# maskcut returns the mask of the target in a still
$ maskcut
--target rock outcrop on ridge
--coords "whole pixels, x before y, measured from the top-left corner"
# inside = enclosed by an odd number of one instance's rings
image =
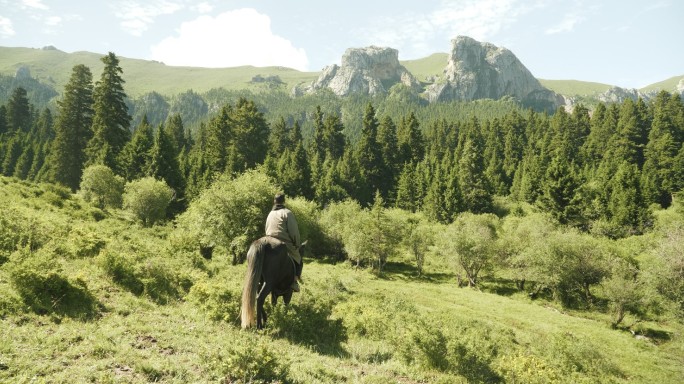
[[[492,99],[499,99],[505,96],[512,96],[517,98],[525,104],[554,109],[565,103],[564,98],[544,87],[517,58],[512,52],[505,48],[496,46],[490,43],[482,43],[465,36],[459,36],[452,40],[452,48],[443,78],[427,88],[426,94],[429,101],[471,100],[487,98]]]
[[[397,49],[372,46],[364,48],[350,48],[345,51],[340,66],[335,64],[325,67],[318,79],[304,90],[309,93],[322,88],[329,88],[340,97],[355,93],[372,94],[386,93],[392,85],[401,83],[415,89],[419,89],[419,83],[411,73],[399,63]]]

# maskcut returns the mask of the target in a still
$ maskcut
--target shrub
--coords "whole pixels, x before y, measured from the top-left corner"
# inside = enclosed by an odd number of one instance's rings
[[[109,168],[103,165],[94,165],[86,168],[83,173],[80,185],[80,192],[85,200],[92,203],[99,208],[117,208],[121,207],[124,187],[124,179],[116,174]]]
[[[60,265],[56,259],[56,255],[49,249],[41,249],[36,252],[32,252],[26,248],[13,253],[8,264],[11,282],[25,303],[35,312],[39,314],[53,313],[76,318],[90,318],[96,313],[97,303],[94,297],[88,290],[85,282],[79,279],[72,283],[62,273]]]
[[[518,352],[517,354],[503,356],[498,363],[498,369],[501,371],[506,382],[514,383],[547,384],[560,383],[564,382],[561,372],[556,368],[551,366],[542,359],[534,355]]]
[[[265,219],[272,206],[273,198],[277,190],[271,179],[261,172],[255,171],[248,171],[233,180],[227,174],[218,179],[196,199],[191,203],[186,212],[179,216],[177,222],[177,230],[189,232],[197,243],[197,249],[200,245],[207,246],[221,246],[230,251],[236,263],[244,260],[248,248],[252,241],[263,236]]]
[[[217,369],[223,377],[222,382],[248,384],[269,383],[287,380],[288,371],[287,365],[279,360],[279,354],[272,351],[270,342],[259,338],[251,336],[234,339],[227,350],[219,350],[206,357],[208,366]]]
[[[240,312],[241,294],[240,287],[230,287],[222,280],[203,280],[193,285],[188,295],[188,300],[203,309],[209,318],[216,321],[223,321],[238,324]]]
[[[484,214],[478,215],[470,213],[463,213],[457,217],[455,221],[447,227],[437,239],[436,244],[438,251],[446,258],[453,261],[457,268],[459,284],[464,277],[469,286],[476,286],[481,272],[489,270],[492,266],[496,251],[496,245],[498,218],[492,214]]]
[[[123,208],[131,212],[145,227],[151,226],[165,218],[167,209],[174,194],[173,190],[162,180],[157,180],[152,177],[146,177],[125,184],[125,191],[123,195]]]

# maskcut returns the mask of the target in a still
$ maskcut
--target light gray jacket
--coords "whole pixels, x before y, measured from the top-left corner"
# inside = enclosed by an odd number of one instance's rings
[[[267,217],[265,227],[265,234],[275,238],[283,242],[287,245],[289,255],[298,263],[301,263],[301,256],[299,253],[298,249],[301,244],[301,241],[297,221],[294,214],[288,209],[281,205],[276,205]]]

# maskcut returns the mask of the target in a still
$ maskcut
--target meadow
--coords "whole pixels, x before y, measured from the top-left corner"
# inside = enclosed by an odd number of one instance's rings
[[[532,298],[524,291],[516,290],[509,271],[494,268],[481,276],[477,288],[459,287],[453,262],[434,249],[426,254],[420,274],[410,253],[402,248],[387,261],[381,273],[370,267],[359,267],[339,255],[307,254],[302,292],[295,295],[290,306],[266,304],[270,315],[266,330],[241,330],[238,321],[240,292],[246,265],[235,263],[227,248],[216,247],[211,259],[202,258],[189,236],[171,221],[145,229],[124,209],[98,209],[78,195],[55,185],[33,183],[2,177],[0,181],[0,298],[0,383],[149,382],[182,383],[190,382],[375,383],[679,383],[684,381],[684,326],[677,317],[663,313],[657,316],[627,317],[621,327],[611,327],[611,314],[599,304],[588,308],[570,308],[549,297]],[[306,202],[292,201],[309,238],[317,238],[313,227],[326,227],[325,212],[318,216],[305,214]],[[624,240],[622,246],[633,250],[637,257],[646,257],[656,239],[652,235]],[[661,222],[682,220],[674,208],[658,213]]]

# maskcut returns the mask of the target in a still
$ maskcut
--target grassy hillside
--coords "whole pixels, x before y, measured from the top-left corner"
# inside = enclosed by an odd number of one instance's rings
[[[612,87],[611,85],[599,83],[571,80],[551,80],[539,79],[540,83],[545,87],[559,94],[570,96],[592,96],[606,91]]]
[[[220,87],[230,90],[250,89],[261,90],[274,86],[288,91],[298,84],[309,83],[317,78],[320,72],[301,72],[293,69],[281,67],[267,67],[259,68],[251,66],[221,68],[173,67],[159,62],[119,57],[126,81],[125,90],[133,98],[152,91],[165,95],[174,95],[191,89],[200,93]],[[67,53],[56,49],[40,49],[13,47],[0,47],[0,74],[13,75],[19,66],[27,66],[35,79],[54,87],[59,93],[67,81],[75,64],[86,64],[91,70],[96,81],[99,77],[102,70],[101,54],[86,52]],[[436,53],[424,58],[413,60],[400,61],[418,80],[424,83],[431,83],[430,78],[442,75],[448,59],[448,53]],[[612,85],[574,80],[549,80],[540,79],[542,85],[560,94],[572,96],[591,96],[608,90]],[[672,91],[683,76],[679,76],[644,87],[642,91],[661,89]],[[256,76],[278,76],[283,84],[255,84],[250,81]]]
[[[668,92],[672,92],[677,86],[682,79],[684,79],[684,75],[682,76],[676,76],[660,82],[652,84],[640,89],[640,91],[644,92],[664,90]]]
[[[494,294],[494,285],[477,290],[458,287],[447,263],[435,257],[428,257],[422,278],[417,277],[410,258],[403,256],[391,261],[382,277],[343,263],[310,260],[305,266],[303,291],[295,296],[290,306],[267,307],[271,314],[267,331],[241,331],[236,323],[244,265],[233,266],[225,251],[218,250],[210,261],[180,246],[171,225],[142,229],[120,210],[102,211],[60,188],[0,178],[0,223],[14,227],[0,229],[0,382],[24,383],[121,382],[235,382],[280,380],[292,383],[415,383],[502,382],[549,383],[607,382],[624,383],[681,383],[684,379],[682,325],[677,323],[645,323],[658,337],[639,339],[624,331],[610,329],[603,314],[566,311],[548,302],[532,302],[523,294]],[[21,246],[16,250],[10,249],[12,240]]]
[[[301,72],[293,69],[281,67],[270,67],[260,68],[248,66],[229,68],[205,68],[168,66],[158,62],[120,57],[120,65],[124,72],[125,90],[129,96],[134,97],[153,91],[166,95],[174,95],[191,89],[201,93],[213,88],[240,89],[257,88],[250,82],[254,76],[278,76],[286,89],[291,89],[294,85],[315,80],[319,74],[315,72]],[[87,52],[68,53],[53,49],[41,49],[0,47],[0,74],[13,75],[19,66],[26,66],[30,69],[32,77],[51,85],[59,92],[68,81],[73,65],[84,64],[91,69],[95,82],[99,79],[103,66],[100,59],[103,55]]]
[[[425,58],[413,60],[408,60],[399,62],[410,72],[415,76],[418,81],[432,83],[426,79],[433,76],[441,76],[447,64],[448,58],[448,53],[435,53]]]

